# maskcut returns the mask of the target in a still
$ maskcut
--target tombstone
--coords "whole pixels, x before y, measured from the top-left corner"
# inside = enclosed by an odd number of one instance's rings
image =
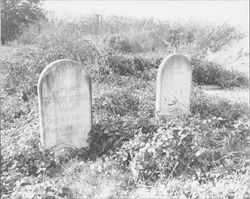
[[[159,115],[171,114],[186,115],[190,114],[190,100],[191,94],[192,72],[192,68],[190,63],[188,59],[184,56],[180,54],[171,55],[164,59],[159,67],[157,77],[156,105],[156,114]]]
[[[63,59],[54,62],[50,64],[45,68],[40,76],[38,85],[39,110],[40,114],[41,142],[44,149],[49,149],[55,146],[67,146],[79,148],[87,146],[88,133],[90,132],[92,126],[91,103],[91,84],[89,76],[81,64],[72,60]]]

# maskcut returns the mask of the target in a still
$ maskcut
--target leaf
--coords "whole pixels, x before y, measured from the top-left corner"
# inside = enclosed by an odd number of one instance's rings
[[[196,153],[195,156],[198,157],[202,155],[208,151],[208,149],[204,148],[199,149]]]
[[[109,134],[110,131],[107,129],[105,129],[103,133],[105,134]]]
[[[35,173],[38,174],[42,171],[45,171],[47,169],[45,168],[39,168],[37,172]]]
[[[113,144],[114,149],[118,144],[119,144],[120,140],[116,140]]]
[[[195,168],[194,170],[197,176],[199,177],[201,174],[201,169],[199,168]]]

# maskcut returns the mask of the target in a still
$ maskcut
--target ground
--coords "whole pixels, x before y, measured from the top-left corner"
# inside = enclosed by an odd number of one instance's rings
[[[101,52],[100,58],[86,64],[85,58],[91,57],[95,49],[89,40],[76,35],[73,41],[68,34],[75,34],[69,31],[72,24],[66,24],[67,30],[62,26],[57,27],[59,31],[53,26],[38,34],[28,31],[9,46],[0,46],[1,70],[0,84],[1,96],[1,159],[2,163],[1,184],[2,199],[13,198],[40,198],[44,199],[67,198],[177,198],[193,199],[214,198],[246,199],[250,198],[250,180],[249,159],[250,155],[249,138],[249,89],[245,82],[235,81],[249,75],[249,48],[246,37],[226,45],[222,49],[206,54],[206,61],[198,57],[191,63],[196,66],[197,82],[192,92],[191,117],[168,117],[155,120],[154,114],[156,78],[157,69],[164,55],[170,53],[172,49],[150,52],[134,52],[133,47],[138,50],[134,42],[135,36],[111,35],[109,42],[111,53],[107,54],[100,48],[97,54]],[[66,149],[57,149],[43,152],[40,145],[40,130],[37,94],[34,88],[40,73],[45,66],[56,59],[67,57],[77,60],[87,67],[92,79],[93,101],[93,126],[89,148],[76,150]],[[176,48],[178,41],[177,33],[185,30],[186,26],[178,26],[176,32],[170,29],[169,39]],[[216,80],[217,85],[204,85],[205,80],[217,75],[214,71],[222,73]],[[149,30],[143,35],[158,40],[157,32]],[[222,90],[223,81],[237,82],[232,87]],[[38,39],[32,45],[29,33]],[[200,68],[200,64],[210,67],[210,71]],[[216,66],[230,69],[230,71],[217,70]],[[150,43],[139,41],[144,45],[151,49]],[[228,79],[223,79],[224,72],[228,75]],[[194,47],[188,43],[186,49]],[[202,43],[205,37],[200,40],[196,37]]]

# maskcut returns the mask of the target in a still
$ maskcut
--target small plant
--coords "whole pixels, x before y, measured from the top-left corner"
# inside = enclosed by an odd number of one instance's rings
[[[247,144],[247,138],[249,140],[247,118],[236,121],[232,124],[229,123],[225,124],[225,121],[219,118],[215,117],[204,120],[200,120],[196,116],[188,119],[175,118],[166,118],[163,123],[157,130],[144,133],[138,131],[134,138],[129,141],[124,143],[121,149],[118,150],[114,157],[116,158],[120,165],[129,166],[135,180],[145,182],[155,182],[161,177],[167,178],[187,174],[191,175],[200,180],[209,173],[211,169],[224,165],[225,167],[225,171],[233,168],[237,168],[238,164],[232,165],[231,160],[236,163],[239,156],[244,156],[244,152],[241,151]],[[232,141],[232,134],[237,133],[237,135]],[[242,128],[237,128],[239,124]]]

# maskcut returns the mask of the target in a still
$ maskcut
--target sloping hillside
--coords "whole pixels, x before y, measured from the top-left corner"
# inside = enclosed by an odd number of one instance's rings
[[[245,38],[238,41],[232,42],[232,44],[226,46],[221,50],[215,53],[210,52],[207,56],[207,58],[211,61],[217,62],[218,63],[226,67],[226,68],[238,71],[243,72],[249,76],[249,37],[245,37]]]
[[[41,23],[39,27],[33,26],[15,41],[5,46],[0,46],[0,60],[1,82],[0,86],[1,108],[1,193],[2,199],[13,198],[27,199],[100,198],[176,198],[193,199],[250,198],[249,151],[249,107],[245,99],[249,80],[246,74],[247,59],[249,52],[243,40],[237,43],[242,36],[233,27],[225,26],[213,27],[199,26],[192,24],[173,24],[165,22],[143,21],[116,17],[112,17],[102,23],[106,26],[97,27],[96,18],[75,22]],[[37,93],[36,87],[39,75],[47,64],[62,58],[74,59],[84,65],[91,75],[93,94],[92,110],[93,114],[93,127],[89,137],[89,147],[80,149],[54,149],[42,152],[40,145],[40,132]],[[193,88],[191,98],[191,117],[168,116],[156,119],[155,112],[156,76],[158,67],[165,56],[176,51],[196,54],[190,58],[193,69]],[[228,89],[239,89],[233,91],[238,98],[242,92],[245,100],[228,100],[232,98],[231,90],[211,91],[210,96],[200,88],[211,84]],[[232,66],[245,73],[223,69]],[[214,52],[207,54],[205,50],[208,46]],[[244,93],[240,88],[245,88]]]

